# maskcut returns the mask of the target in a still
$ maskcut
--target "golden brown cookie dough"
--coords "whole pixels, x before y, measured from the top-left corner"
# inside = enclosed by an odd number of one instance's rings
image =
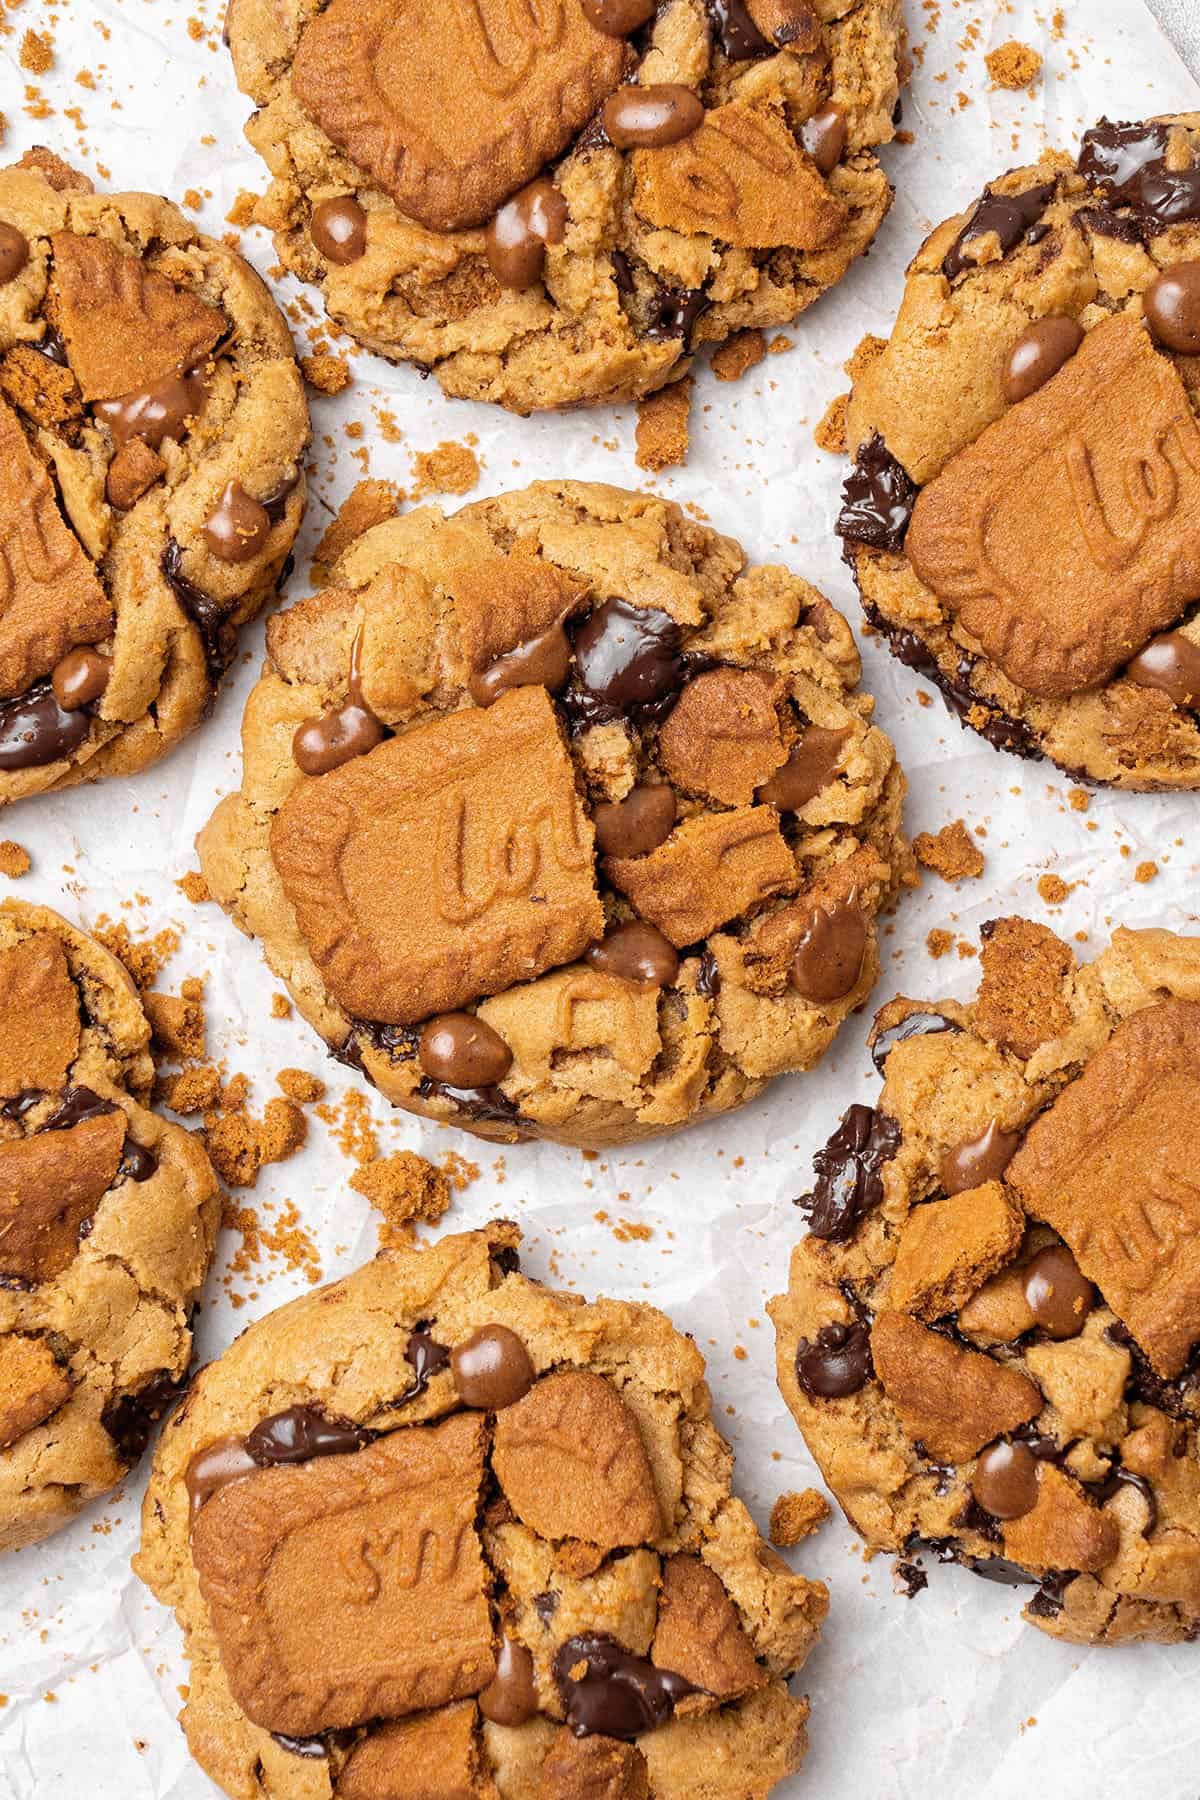
[[[847,418],[847,443],[857,458],[838,525],[868,613],[899,659],[939,686],[952,710],[993,744],[1114,786],[1139,790],[1200,787],[1200,423],[1200,113],[1135,124],[1102,123],[1085,134],[1078,160],[1054,153],[991,184],[973,210],[941,224],[917,253],[888,346],[857,370]]]
[[[527,411],[641,396],[685,374],[697,346],[792,319],[835,283],[871,242],[892,200],[873,148],[890,141],[905,61],[901,0],[670,0],[660,7],[586,0],[447,8],[366,0],[232,0],[227,29],[239,83],[257,106],[246,132],[275,177],[258,209],[287,268],[322,288],[329,315],[370,349],[434,372],[447,393]]]
[[[201,720],[236,647],[237,632],[275,591],[304,511],[308,411],[288,329],[266,288],[248,264],[222,244],[200,235],[176,208],[152,194],[95,194],[88,179],[36,152],[0,172],[0,804],[79,782],[132,773],[158,758]]]
[[[144,1450],[153,1425],[183,1385],[191,1351],[190,1315],[213,1253],[220,1194],[209,1162],[195,1137],[146,1109],[154,1076],[148,1020],[123,966],[97,943],[44,907],[9,900],[0,905],[0,1550],[16,1548],[47,1536],[119,1481]]]
[[[355,1274],[263,1318],[199,1375],[163,1435],[147,1494],[136,1571],[179,1618],[191,1667],[183,1725],[196,1760],[236,1800],[378,1800],[403,1793],[573,1800],[590,1793],[664,1800],[763,1797],[803,1761],[808,1703],[786,1685],[813,1647],[828,1603],[824,1587],[788,1571],[731,1492],[733,1457],[714,1426],[702,1355],[657,1309],[554,1292],[519,1272],[517,1227],[499,1222],[415,1252],[382,1254]]]
[[[788,1292],[772,1302],[780,1389],[848,1517],[870,1547],[902,1551],[911,1591],[925,1584],[915,1559],[925,1553],[1034,1590],[1023,1616],[1049,1634],[1083,1644],[1189,1640],[1200,1632],[1200,1192],[1190,1119],[1200,1098],[1200,938],[1118,928],[1108,949],[1085,966],[1046,927],[1012,917],[984,927],[980,992],[972,1005],[895,998],[879,1011],[870,1042],[884,1084],[877,1107],[854,1105],[815,1162],[818,1180],[804,1201],[811,1232],[793,1251]]]
[[[748,567],[742,549],[655,496],[561,481],[475,503],[449,518],[431,506],[373,528],[343,554],[327,588],[270,622],[268,667],[246,706],[242,792],[223,800],[198,842],[212,894],[252,936],[335,1055],[361,1069],[393,1103],[498,1139],[530,1134],[588,1146],[622,1142],[678,1127],[744,1102],[776,1074],[813,1066],[877,978],[876,918],[913,874],[900,824],[904,779],[858,683],[862,665],[846,623],[813,587],[781,566]]]

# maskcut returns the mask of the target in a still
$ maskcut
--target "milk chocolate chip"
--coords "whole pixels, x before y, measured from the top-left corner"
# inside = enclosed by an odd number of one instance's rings
[[[366,213],[354,196],[344,195],[323,200],[313,209],[309,229],[312,242],[326,260],[339,265],[349,265],[363,256],[366,246]]]
[[[11,283],[27,264],[29,252],[28,240],[15,226],[0,220],[0,286]]]
[[[233,564],[239,564],[250,560],[260,552],[270,535],[271,521],[266,509],[243,488],[239,482],[234,480],[227,483],[217,508],[204,525],[203,534],[209,550],[219,560]]]
[[[1169,350],[1188,355],[1200,354],[1200,261],[1184,261],[1160,273],[1144,295],[1145,316],[1156,339]]]
[[[1024,1284],[1025,1299],[1038,1325],[1053,1339],[1064,1340],[1079,1335],[1096,1301],[1096,1291],[1092,1283],[1084,1277],[1066,1245],[1051,1245],[1039,1252],[1026,1266]]]
[[[488,225],[485,236],[487,260],[494,276],[502,287],[523,290],[536,285],[542,277],[547,244],[563,242],[568,216],[566,202],[552,180],[544,175],[532,182],[501,207]]]
[[[582,11],[593,27],[608,36],[627,37],[652,18],[657,8],[657,0],[582,0]]]
[[[757,792],[757,800],[774,805],[782,811],[797,811],[825,787],[835,775],[843,746],[850,735],[850,728],[828,729],[810,725],[796,742],[786,761]]]
[[[835,103],[830,103],[820,109],[805,122],[801,130],[801,140],[804,148],[812,158],[820,173],[827,178],[841,158],[848,134],[844,110]]]
[[[352,645],[347,700],[341,706],[304,721],[293,736],[293,759],[304,774],[315,777],[324,774],[373,749],[384,739],[384,727],[367,704],[362,690],[361,661],[363,632],[359,628]]]
[[[942,1156],[939,1170],[942,1187],[947,1195],[953,1195],[1000,1178],[1021,1144],[1023,1133],[1006,1131],[993,1119],[980,1136],[960,1142]]]
[[[690,89],[676,82],[644,86],[627,86],[619,89],[606,100],[601,112],[603,126],[612,144],[621,149],[661,147],[675,143],[695,132],[703,121],[705,110],[701,99]]]
[[[789,973],[790,983],[802,997],[818,1005],[832,1003],[850,993],[860,977],[869,940],[867,926],[853,893],[830,906],[815,909],[798,939]]]
[[[155,449],[167,438],[182,440],[190,425],[203,409],[207,393],[207,383],[202,373],[177,371],[165,376],[143,389],[137,389],[115,398],[96,402],[93,407],[94,414],[107,425],[118,448],[135,437]]]
[[[67,712],[75,711],[92,703],[103,695],[111,675],[112,663],[110,658],[90,648],[82,647],[68,652],[52,670],[51,684],[54,695],[60,707]]]
[[[467,1406],[489,1411],[497,1411],[513,1404],[525,1395],[533,1383],[535,1372],[527,1351],[519,1336],[504,1325],[493,1324],[481,1327],[451,1352],[450,1363],[453,1380],[459,1396]]]
[[[470,691],[477,704],[484,707],[491,705],[513,687],[541,685],[554,694],[565,686],[570,670],[571,647],[562,620],[557,620],[544,631],[497,658],[481,670],[471,675],[469,682]]]
[[[481,1019],[463,1010],[437,1016],[427,1021],[420,1034],[418,1049],[419,1062],[427,1075],[454,1088],[475,1089],[494,1085],[504,1078],[512,1065],[512,1052],[498,1033]]]
[[[813,1398],[842,1398],[859,1391],[872,1374],[869,1331],[863,1323],[850,1324],[832,1323],[819,1329],[814,1342],[802,1337],[797,1343],[796,1370],[801,1387]]]
[[[1156,636],[1127,666],[1123,674],[1138,685],[1155,688],[1167,694],[1176,704],[1191,708],[1200,707],[1200,647],[1178,630]]]
[[[602,941],[589,947],[584,959],[595,968],[636,985],[668,987],[676,980],[679,968],[679,956],[669,941],[657,927],[643,920],[631,920],[607,933]]]
[[[1083,342],[1084,332],[1076,319],[1065,315],[1055,315],[1039,319],[1021,335],[1009,353],[1002,374],[1002,389],[1006,400],[1013,405],[1036,392],[1067,362]]]
[[[478,1696],[478,1708],[485,1719],[502,1726],[517,1727],[536,1715],[539,1710],[532,1656],[524,1644],[506,1636],[501,1643],[496,1662],[496,1672],[491,1682]]]
[[[1021,1517],[1034,1510],[1038,1497],[1038,1460],[1025,1444],[1000,1441],[994,1444],[979,1456],[971,1483],[971,1491],[979,1506],[993,1518],[1008,1520]]]
[[[675,824],[677,807],[674,791],[668,784],[638,784],[622,801],[597,804],[593,814],[596,846],[601,854],[622,857],[636,857],[646,855],[666,840]]]

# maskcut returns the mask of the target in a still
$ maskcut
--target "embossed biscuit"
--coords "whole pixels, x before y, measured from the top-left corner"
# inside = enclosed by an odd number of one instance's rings
[[[990,1441],[1035,1416],[1043,1404],[1038,1388],[1026,1376],[1004,1367],[983,1354],[963,1348],[904,1313],[888,1311],[878,1315],[871,1333],[871,1353],[877,1375],[888,1397],[896,1407],[910,1436],[924,1443],[932,1454],[953,1461],[965,1461]]]
[[[415,729],[292,793],[272,825],[272,853],[297,921],[331,990],[351,1014],[400,1024],[443,1011],[569,960],[603,929],[592,867],[592,829],[577,799],[571,766],[549,696],[539,687],[512,691],[486,712],[462,713]]]
[[[32,1088],[52,1093],[62,1086],[80,1043],[79,1002],[60,939],[51,931],[33,931],[0,952],[0,1096],[11,1099]]]
[[[119,1109],[61,1131],[44,1131],[0,1145],[0,1272],[33,1282],[47,1281],[62,1272],[78,1251],[80,1227],[87,1221],[116,1174],[126,1133],[125,1115]]]
[[[706,1694],[724,1702],[763,1685],[766,1677],[719,1576],[697,1556],[676,1555],[664,1560],[657,1622],[651,1657],[657,1666],[676,1671]]]
[[[220,1489],[201,1511],[193,1535],[193,1557],[233,1692],[248,1718],[270,1730],[298,1736],[433,1708],[480,1691],[495,1673],[486,1576],[475,1524],[485,1456],[484,1420],[478,1415],[461,1415],[443,1423],[395,1433],[355,1455],[266,1470]]]
[[[1200,1336],[1200,1204],[1192,1143],[1181,1127],[1200,1101],[1200,1003],[1174,999],[1145,1009],[1119,1025],[1109,1042],[1031,1130],[1006,1173],[1028,1210],[1055,1228],[1163,1375],[1177,1375]]]
[[[685,690],[659,734],[659,756],[668,775],[677,785],[732,806],[749,806],[757,788],[767,781],[787,756],[777,710],[786,693],[784,680],[759,670],[718,669],[699,675]]]
[[[777,812],[767,806],[752,806],[719,813],[699,815],[680,824],[661,847],[640,858],[607,857],[604,868],[614,886],[629,897],[638,912],[656,925],[673,944],[681,947],[696,941],[769,896],[799,885],[794,860],[780,831]]]
[[[458,0],[449,7],[431,8],[414,0],[334,0],[304,29],[292,68],[292,88],[303,106],[334,142],[413,218],[437,231],[480,224],[570,141],[620,79],[625,46],[589,25],[579,0]]]
[[[1200,505],[1200,433],[1179,373],[1154,347],[1145,325],[1130,314],[1096,325],[1074,357],[1040,392],[993,424],[919,495],[906,543],[907,554],[919,577],[953,608],[965,627],[1012,680],[1035,695],[1069,695],[1110,678],[1153,634],[1173,622],[1200,587],[1200,550],[1192,523]]]

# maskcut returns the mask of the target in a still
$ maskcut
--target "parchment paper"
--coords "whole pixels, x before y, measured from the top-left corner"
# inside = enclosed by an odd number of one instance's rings
[[[829,399],[847,386],[840,367],[864,331],[889,332],[905,263],[930,225],[971,200],[989,177],[1036,154],[1045,140],[1069,145],[1101,112],[1119,118],[1200,106],[1200,92],[1140,0],[934,4],[908,0],[918,64],[903,118],[915,141],[885,152],[897,202],[869,258],[791,331],[796,346],[733,387],[699,377],[689,464],[658,483],[740,537],[754,559],[786,558],[862,623],[831,529],[844,465],[816,449],[811,434]],[[911,1602],[893,1593],[887,1557],[865,1564],[840,1516],[796,1554],[833,1591],[829,1627],[803,1678],[813,1702],[811,1759],[786,1793],[838,1800],[943,1794],[1007,1800],[1030,1793],[1198,1800],[1198,1650],[1190,1647],[1088,1652],[1054,1643],[1018,1621],[1018,1596],[955,1569],[932,1569],[929,1589]],[[813,1154],[848,1104],[878,1092],[863,1046],[871,1010],[850,1023],[820,1072],[776,1084],[766,1099],[718,1124],[597,1162],[547,1145],[493,1150],[372,1105],[382,1148],[459,1149],[482,1169],[443,1223],[454,1230],[499,1212],[524,1222],[527,1268],[590,1291],[646,1297],[669,1309],[705,1350],[719,1418],[737,1450],[741,1490],[763,1526],[776,1493],[818,1479],[776,1391],[764,1299],[782,1286]],[[922,684],[867,642],[866,678],[910,775],[909,829],[934,829],[959,816],[986,830],[984,878],[955,890],[933,877],[898,912],[876,998],[973,992],[977,961],[927,955],[925,935],[940,926],[973,943],[985,918],[1020,909],[1098,952],[1115,922],[1194,930],[1196,800],[1096,794],[1087,814],[1069,809],[1064,777],[995,752],[917,694]],[[185,1674],[175,1628],[130,1573],[142,1478],[45,1545],[9,1558],[0,1573],[0,1783],[3,1800],[200,1800],[216,1792],[189,1759],[174,1719]],[[239,190],[265,184],[240,130],[248,111],[219,42],[219,0],[8,0],[10,33],[0,39],[0,106],[9,118],[8,151],[46,141],[112,185],[201,193],[205,226],[218,233]],[[11,889],[90,925],[104,912],[149,932],[174,922],[185,936],[165,983],[205,970],[217,1052],[253,1076],[258,1107],[288,1064],[319,1071],[336,1099],[350,1082],[301,1024],[268,1016],[274,978],[215,908],[189,907],[173,883],[193,863],[192,836],[239,774],[239,716],[261,654],[261,624],[212,718],[171,760],[136,780],[73,792],[6,813],[0,825],[33,852],[35,872]],[[351,453],[369,447],[371,472],[408,484],[412,452],[475,433],[484,467],[480,493],[560,473],[636,484],[630,411],[522,420],[441,398],[434,383],[359,354],[350,391],[315,403],[320,477],[301,549],[307,550],[362,469]],[[346,1185],[351,1166],[316,1120],[305,1153],[262,1174],[251,1201],[260,1210],[294,1201],[316,1240],[326,1279],[352,1269],[375,1251],[375,1215]],[[303,1275],[285,1272],[233,1284],[257,1296],[235,1311],[215,1278],[198,1324],[198,1359],[213,1358],[249,1320],[301,1291]],[[1030,95],[989,91],[983,53],[1014,36],[1045,54],[1044,74]],[[30,26],[54,36],[56,67],[41,78],[18,67],[20,37]],[[1035,883],[1051,870],[1073,887],[1066,905],[1049,910]],[[265,236],[247,231],[245,248],[265,272],[273,259]],[[395,415],[403,440],[383,442],[374,406]],[[648,1238],[619,1241],[612,1226],[625,1219],[650,1228]],[[1157,878],[1136,882],[1137,865],[1154,861]],[[241,1243],[234,1231],[223,1236],[222,1261]]]

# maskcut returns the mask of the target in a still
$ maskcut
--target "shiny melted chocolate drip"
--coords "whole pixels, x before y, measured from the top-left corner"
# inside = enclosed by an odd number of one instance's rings
[[[964,727],[969,727],[995,747],[1030,760],[1040,760],[1043,755],[1027,725],[997,708],[994,703],[977,695],[968,683],[974,664],[965,655],[960,662],[956,678],[947,675],[926,645],[912,633],[893,624],[864,598],[863,609],[869,623],[888,639],[893,656],[936,686],[948,709]],[[980,724],[967,716],[973,712],[987,714]]]
[[[708,998],[715,998],[721,992],[721,976],[715,955],[707,948],[701,953],[696,978],[696,991]]]
[[[849,1109],[823,1149],[813,1159],[817,1178],[812,1191],[795,1202],[807,1213],[810,1234],[829,1241],[845,1241],[852,1237],[860,1219],[882,1200],[881,1167],[893,1158],[901,1140],[900,1127],[893,1119],[860,1102]]]
[[[878,1073],[883,1074],[887,1058],[898,1044],[918,1036],[960,1031],[961,1027],[936,1011],[921,1011],[912,1013],[902,1020],[878,1033],[871,1046],[871,1058]]]
[[[268,495],[262,498],[260,503],[272,524],[277,524],[284,518],[288,499],[299,484],[301,477],[301,471],[298,466],[293,475],[285,479]]]
[[[847,545],[861,544],[881,550],[900,551],[907,533],[918,490],[901,465],[888,450],[881,436],[877,432],[858,451],[854,467],[843,485],[843,503],[834,529]]]
[[[698,319],[714,303],[704,290],[664,286],[660,284],[652,302],[644,335],[656,339],[682,338],[687,348],[691,348],[691,334]]]
[[[131,1179],[139,1184],[146,1181],[157,1171],[158,1162],[152,1152],[127,1136],[118,1173],[119,1177]]]
[[[86,1086],[76,1084],[66,1089],[59,1105],[43,1124],[42,1131],[67,1130],[90,1119],[119,1111],[115,1103],[100,1096]]]
[[[1094,1491],[1098,1504],[1102,1505],[1113,1497],[1125,1486],[1133,1487],[1141,1496],[1147,1509],[1147,1517],[1142,1529],[1143,1535],[1149,1537],[1155,1529],[1159,1516],[1157,1500],[1150,1482],[1143,1476],[1130,1469],[1118,1466],[1107,1479],[1095,1487]]]
[[[173,538],[168,540],[160,562],[161,571],[166,582],[200,634],[211,679],[216,683],[224,675],[233,659],[237,644],[237,630],[228,620],[226,608],[182,573],[182,550]]]
[[[758,60],[775,53],[776,46],[760,31],[743,0],[705,0],[720,49],[732,61]]]
[[[1057,1617],[1062,1611],[1065,1589],[1077,1576],[1078,1571],[1059,1571],[1046,1576],[1041,1582],[1027,1609],[1032,1616],[1049,1619]]]
[[[82,744],[91,730],[92,720],[90,710],[83,708],[69,711],[62,709],[48,680],[37,684],[22,694],[0,702],[0,773],[46,766],[68,755]]]
[[[70,367],[65,342],[60,332],[53,326],[47,325],[43,338],[32,347],[60,367]]]
[[[1200,218],[1200,167],[1176,171],[1166,168],[1165,159],[1169,143],[1169,127],[1153,122],[1113,122],[1103,119],[1084,136],[1077,166],[1081,175],[1112,206],[1129,208],[1135,221],[1144,229],[1137,236],[1163,231],[1175,224]],[[1123,236],[1119,231],[1108,231],[1106,235]]]
[[[401,1403],[410,1401],[422,1395],[435,1375],[449,1367],[450,1361],[450,1350],[432,1337],[432,1322],[420,1320],[411,1332],[404,1356],[414,1371],[414,1381],[401,1397]]]
[[[246,1451],[259,1467],[307,1462],[317,1457],[355,1453],[371,1441],[374,1434],[346,1420],[330,1417],[318,1406],[301,1404],[285,1409],[260,1421],[244,1438]]]
[[[516,1125],[520,1120],[519,1110],[499,1087],[458,1088],[425,1076],[419,1084],[418,1093],[421,1098],[438,1097],[450,1100],[460,1113],[477,1121]]]
[[[101,1423],[112,1439],[123,1459],[130,1464],[136,1462],[146,1449],[153,1427],[187,1388],[187,1375],[180,1379],[163,1370],[138,1392],[120,1396],[107,1406],[101,1416]]]
[[[715,666],[715,659],[705,654],[681,651],[681,628],[669,614],[657,608],[635,606],[616,596],[597,608],[573,630],[575,667],[571,685],[557,698],[574,732],[624,717],[638,727],[660,725],[672,710],[686,684],[697,675]]]
[[[30,1088],[24,1090],[0,1104],[0,1115],[9,1120],[19,1120],[46,1096],[44,1090]]]
[[[583,1632],[564,1641],[553,1658],[552,1671],[570,1729],[578,1737],[600,1735],[628,1741],[669,1721],[679,1700],[702,1691],[680,1674],[656,1667],[650,1660],[629,1653],[616,1639],[606,1632]],[[577,1678],[574,1673],[582,1663],[585,1671]]]
[[[1040,184],[1020,195],[999,195],[986,189],[942,262],[943,273],[951,280],[965,270],[977,267],[975,262],[963,253],[971,241],[991,233],[998,237],[1003,254],[1008,254],[1024,236],[1028,242],[1035,242],[1045,233],[1037,230],[1040,215],[1055,192],[1055,183]]]
[[[813,1341],[803,1337],[798,1340],[795,1361],[797,1380],[811,1398],[842,1398],[860,1390],[873,1373],[869,1327],[860,1321],[851,1324],[831,1323],[819,1329]]]

